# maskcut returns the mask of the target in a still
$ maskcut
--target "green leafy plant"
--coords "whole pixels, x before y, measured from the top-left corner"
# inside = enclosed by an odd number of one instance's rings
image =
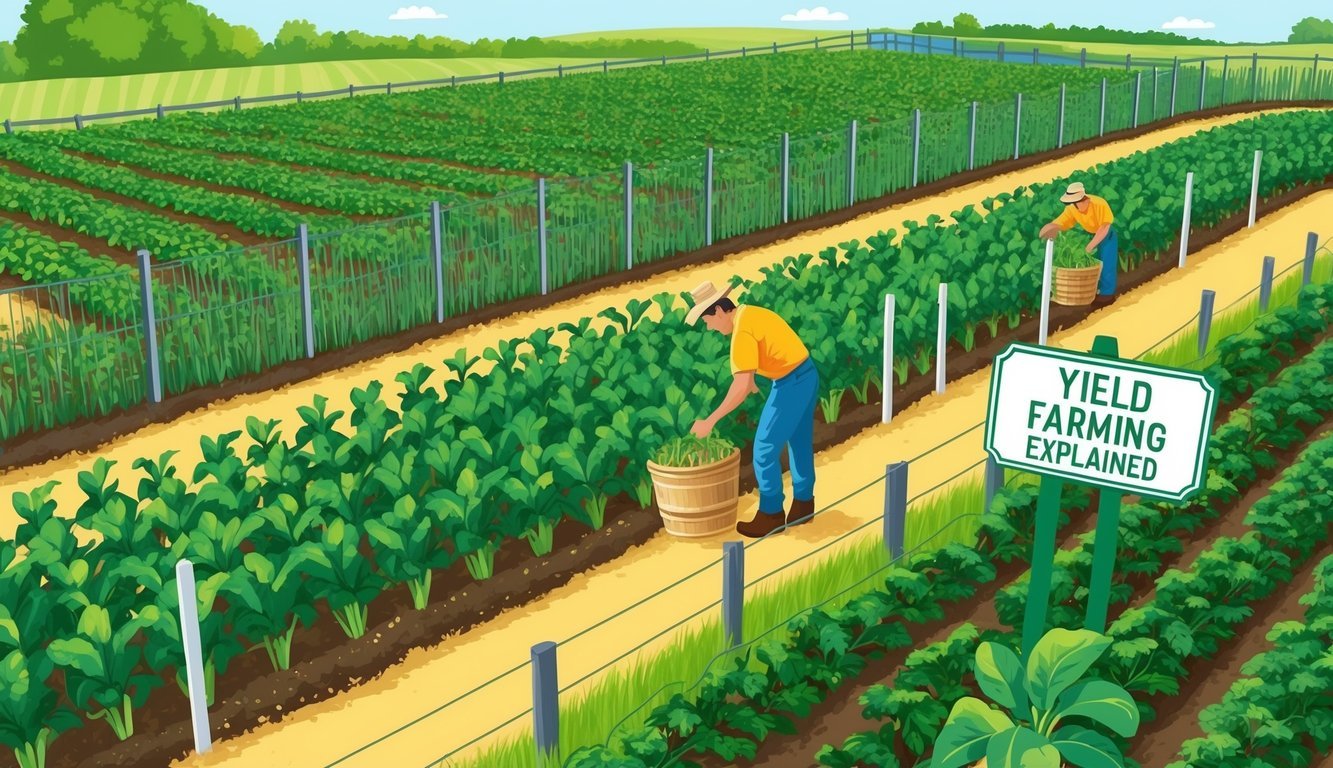
[[[1129,693],[1119,686],[1101,679],[1082,679],[1113,641],[1098,632],[1055,628],[1038,640],[1025,667],[1010,648],[994,642],[981,642],[976,652],[974,669],[978,686],[992,701],[1008,711],[1007,715],[975,697],[962,697],[954,705],[945,724],[935,741],[931,768],[958,768],[986,758],[988,768],[1060,768],[1061,760],[1087,768],[1123,768],[1123,758],[1112,739],[1087,724],[1103,728],[1127,738],[1138,732],[1139,712]]]
[[[1056,239],[1052,263],[1054,268],[1077,269],[1094,267],[1102,264],[1096,253],[1088,253],[1086,249],[1090,242],[1090,238],[1081,234],[1075,234],[1073,229],[1060,234]]]
[[[718,437],[698,438],[690,435],[670,439],[656,451],[654,460],[657,464],[667,467],[699,467],[719,462],[733,455],[737,450],[735,445],[726,439]]]

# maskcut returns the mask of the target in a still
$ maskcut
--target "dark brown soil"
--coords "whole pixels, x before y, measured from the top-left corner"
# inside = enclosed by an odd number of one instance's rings
[[[236,195],[279,206],[292,212],[320,216],[338,215],[361,222],[375,221],[377,217],[362,215],[352,215],[282,199],[271,197],[252,190],[218,184],[152,170],[144,166],[111,160],[91,153],[68,149],[62,149],[65,153],[93,163],[110,167],[122,167],[148,178],[204,189],[223,194]],[[187,150],[172,150],[181,153]]]
[[[873,210],[936,193],[953,186],[1050,160],[1102,143],[1149,132],[1141,128],[1086,141],[1016,161],[1008,161],[823,215],[718,242],[707,248],[557,289],[544,296],[531,296],[450,318],[439,324],[431,324],[321,354],[312,359],[292,361],[264,371],[172,396],[157,405],[143,404],[38,433],[16,436],[0,447],[0,469],[12,469],[46,461],[73,451],[88,452],[111,440],[151,424],[167,422],[224,399],[276,389],[370,359],[402,352],[416,345],[478,323],[485,323],[516,313],[545,308],[602,288],[646,279],[666,271],[721,260],[724,256],[795,236],[801,232],[841,223]],[[1229,217],[1214,228],[1192,231],[1189,252],[1194,252],[1244,228],[1248,220],[1244,213]],[[1326,183],[1301,186],[1259,204],[1260,217],[1291,205],[1314,191],[1331,187]],[[1156,265],[1159,272],[1122,274],[1119,289],[1122,293],[1170,267],[1164,262]],[[1069,310],[1052,305],[1052,328]],[[1204,116],[1245,111],[1234,108],[1210,111]],[[1176,241],[1165,252],[1179,249]],[[1269,103],[1254,108],[1273,108]],[[1035,332],[1022,338],[1035,338]]]
[[[1247,619],[1238,635],[1222,644],[1217,655],[1211,659],[1196,658],[1187,664],[1188,674],[1177,697],[1155,696],[1148,701],[1163,717],[1142,725],[1127,754],[1144,766],[1165,765],[1175,760],[1184,741],[1203,736],[1198,717],[1205,707],[1221,701],[1234,682],[1244,676],[1240,669],[1248,660],[1272,647],[1266,636],[1276,623],[1303,619],[1307,608],[1299,602],[1301,597],[1314,591],[1317,564],[1333,551],[1333,545],[1326,544],[1299,569],[1294,579],[1254,606],[1254,614]]]
[[[245,246],[255,245],[266,242],[265,238],[241,230],[235,226],[200,216],[182,213],[175,210],[159,207],[145,201],[83,185],[70,179],[43,174],[7,160],[0,160],[0,167],[15,175],[46,182],[58,184],[68,189],[132,209],[165,217],[181,223],[192,224],[208,231],[220,238]],[[93,253],[99,253],[111,247],[101,240],[96,240],[96,249],[88,249]]]
[[[870,662],[855,684],[820,703],[798,725],[798,733],[790,737],[769,737],[762,742],[752,765],[805,767],[819,765],[813,756],[825,745],[841,746],[849,736],[877,727],[877,723],[864,719],[859,697],[874,685],[893,679],[912,650],[943,640],[958,626],[969,622],[979,629],[1006,630],[994,611],[994,595],[1028,569],[1021,561],[1000,568],[996,579],[967,601],[946,608],[946,618],[908,629],[913,645]],[[1184,552],[1163,558],[1162,570],[1187,567],[1220,536],[1236,536],[1248,529],[1243,522],[1251,506],[1266,495],[1281,473],[1307,446],[1324,435],[1333,418],[1299,444],[1280,454],[1277,467],[1262,474],[1247,494],[1229,505],[1218,517],[1188,535]],[[1220,675],[1227,669],[1202,669],[1197,676],[1193,666],[1177,700],[1188,700],[1194,714],[1183,722],[1197,730],[1197,714],[1206,705],[1221,698],[1203,690],[1206,675],[1210,685],[1225,691],[1237,675]],[[1266,619],[1265,607],[1295,602],[1310,589],[1308,584],[1302,587],[1290,586],[1259,604],[1242,637],[1256,636],[1260,648],[1273,621],[1304,615],[1299,605],[1295,615]],[[1139,597],[1130,603],[1110,606],[1108,626],[1130,607],[1145,604],[1155,592],[1155,576],[1131,580]],[[1092,520],[1091,510],[1096,508],[1095,497],[1090,508],[1071,513],[1071,522],[1060,548],[1072,548],[1078,535]],[[1143,765],[1166,765],[1182,743],[1178,733],[1161,737],[1167,744],[1168,753],[1134,753]],[[1253,655],[1254,645],[1247,645],[1248,651],[1222,652],[1214,662],[1231,659],[1237,668]],[[721,768],[724,764],[710,756],[699,761],[706,768]],[[1316,556],[1307,567],[1310,582],[1313,578],[1313,566],[1322,557]],[[1151,701],[1159,712],[1166,697],[1154,697]],[[1154,730],[1147,726],[1140,730],[1139,742]],[[1243,402],[1218,415],[1218,423]],[[1171,724],[1163,723],[1159,730],[1166,730]],[[908,765],[908,755],[898,755]]]

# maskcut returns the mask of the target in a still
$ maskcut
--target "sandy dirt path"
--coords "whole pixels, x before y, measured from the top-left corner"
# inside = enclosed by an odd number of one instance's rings
[[[1119,141],[1043,164],[960,187],[949,192],[871,213],[840,225],[812,231],[760,248],[729,256],[719,262],[669,272],[646,281],[608,288],[541,310],[512,315],[498,321],[468,327],[402,353],[371,360],[276,390],[221,401],[167,423],[153,425],[120,437],[89,453],[75,452],[47,462],[12,470],[0,477],[0,500],[54,479],[59,482],[52,495],[62,511],[74,509],[83,501],[75,479],[98,456],[116,463],[109,475],[131,489],[137,485],[139,474],[132,469],[133,460],[176,450],[175,465],[188,469],[201,461],[199,439],[243,429],[247,415],[284,421],[283,432],[295,431],[297,407],[310,404],[317,394],[328,398],[330,410],[350,410],[350,391],[377,379],[384,384],[384,397],[395,404],[402,387],[393,378],[419,363],[440,370],[440,362],[462,347],[476,353],[503,340],[525,337],[538,328],[553,327],[572,318],[594,315],[609,306],[622,306],[632,298],[645,299],[657,293],[689,291],[705,279],[720,283],[734,276],[758,278],[761,269],[792,255],[811,253],[854,239],[863,241],[880,231],[901,227],[903,220],[924,221],[931,213],[947,218],[954,212],[1020,186],[1043,182],[1183,138],[1203,130],[1253,118],[1253,113],[1183,123],[1137,138]],[[8,506],[0,510],[0,535],[12,535],[19,521]],[[236,449],[243,452],[250,441],[244,434]],[[488,370],[485,360],[476,370]]]
[[[559,675],[564,684],[580,679],[613,658],[718,599],[720,576],[716,564],[724,536],[696,542],[679,541],[660,534],[617,560],[582,575],[530,605],[507,612],[472,631],[429,649],[419,649],[380,677],[334,699],[302,708],[280,724],[266,725],[217,745],[210,756],[186,760],[189,766],[323,765],[338,759],[528,658],[532,643],[571,637],[593,623],[614,615],[698,568],[703,572],[611,622],[559,647]],[[1118,337],[1121,356],[1135,357],[1194,316],[1202,289],[1215,290],[1217,306],[1223,308],[1255,287],[1264,255],[1275,255],[1279,271],[1301,260],[1307,231],[1326,229],[1333,218],[1333,192],[1322,192],[1269,217],[1258,229],[1247,230],[1191,256],[1189,264],[1121,297],[1114,306],[1093,313],[1076,327],[1051,337],[1052,345],[1086,351],[1098,334]],[[890,425],[871,428],[818,456],[817,502],[827,504],[882,475],[885,463],[914,457],[983,421],[988,396],[989,368],[949,384],[945,394],[926,398],[895,417]],[[530,671],[523,669],[345,762],[345,766],[424,765],[524,711],[531,697]],[[875,486],[833,506],[811,524],[753,544],[745,551],[747,579],[752,580],[778,569],[882,513],[882,486]],[[983,458],[981,429],[975,430],[910,464],[909,497],[925,491]],[[741,498],[741,518],[754,514],[758,498],[752,493]],[[670,635],[649,643],[631,659],[642,658],[669,640]],[[595,676],[562,695],[567,703],[599,678]],[[512,736],[529,725],[525,717],[499,733]],[[803,562],[801,568],[826,556],[832,549]],[[862,536],[879,535],[872,524]]]

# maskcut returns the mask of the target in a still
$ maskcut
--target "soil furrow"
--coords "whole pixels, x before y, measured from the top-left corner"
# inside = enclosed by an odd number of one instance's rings
[[[352,215],[339,211],[317,207],[267,195],[252,190],[192,179],[182,176],[156,171],[140,165],[111,159],[87,152],[62,148],[65,153],[96,164],[110,167],[125,168],[148,178],[204,189],[223,194],[236,195],[279,206],[295,213],[303,213],[316,216],[342,216],[360,222],[376,221],[377,217],[365,215]]]
[[[8,160],[0,160],[0,167],[15,175],[34,180],[57,184],[72,191],[78,192],[132,209],[168,218],[183,224],[193,224],[221,238],[246,247],[266,242],[266,238],[244,231],[233,225],[192,214],[187,214],[172,209],[157,206],[142,200],[86,186],[70,179],[38,172]]]
[[[72,243],[83,249],[93,256],[105,256],[121,264],[138,267],[133,248],[109,246],[107,242],[70,229],[65,229],[52,222],[39,220],[20,212],[6,210],[0,212],[0,220],[7,220],[13,223],[46,236],[58,243],[65,242]]]

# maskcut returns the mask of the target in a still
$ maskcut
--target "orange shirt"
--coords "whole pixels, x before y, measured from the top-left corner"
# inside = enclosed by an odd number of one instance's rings
[[[753,372],[767,379],[774,380],[781,378],[792,371],[809,357],[809,352],[794,331],[779,315],[762,307],[742,305],[737,307],[735,325],[731,340],[730,357],[732,373]]]

